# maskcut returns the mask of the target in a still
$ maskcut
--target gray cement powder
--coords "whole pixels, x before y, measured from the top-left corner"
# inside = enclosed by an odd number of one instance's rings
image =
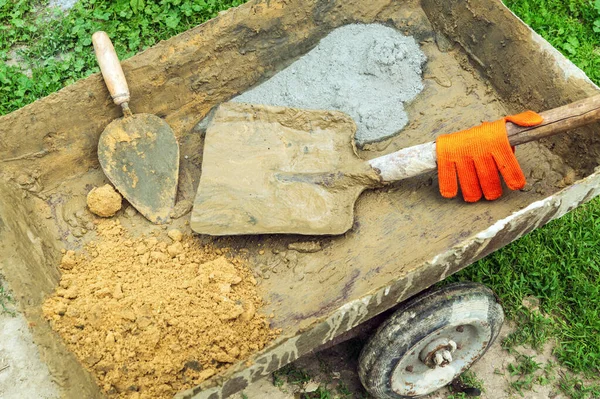
[[[338,28],[322,39],[314,49],[264,83],[237,97],[231,101],[310,109],[339,110],[351,116],[357,124],[356,140],[359,145],[382,140],[398,133],[409,122],[403,104],[412,100],[423,90],[422,65],[427,59],[413,38],[402,34],[397,30],[378,24],[353,24]]]

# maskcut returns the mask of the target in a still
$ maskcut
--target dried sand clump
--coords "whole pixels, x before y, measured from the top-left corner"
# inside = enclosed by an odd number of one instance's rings
[[[117,213],[121,208],[122,204],[122,197],[111,185],[107,184],[101,187],[95,187],[87,194],[87,204],[90,211],[96,215],[103,217],[111,217]]]
[[[263,348],[279,332],[270,329],[266,317],[257,311],[263,305],[256,289],[256,281],[242,260],[223,256],[222,250],[200,245],[196,239],[171,230],[168,239],[160,240],[154,237],[131,238],[118,221],[102,220],[97,225],[98,239],[88,244],[84,253],[65,252],[61,263],[62,277],[55,294],[44,303],[44,314],[84,366],[95,375],[101,388],[111,397],[134,398],[171,398],[176,392],[196,385],[228,366]]]

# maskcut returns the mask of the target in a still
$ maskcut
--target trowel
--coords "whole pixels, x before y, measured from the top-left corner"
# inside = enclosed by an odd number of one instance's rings
[[[98,147],[98,157],[105,174],[118,191],[144,216],[153,223],[159,224],[167,222],[176,197],[179,168],[179,148],[175,135],[167,123],[157,116],[150,114],[133,114],[129,107],[130,93],[122,68],[110,39],[105,32],[96,32],[92,37],[95,52],[103,77],[114,103],[122,108],[124,117],[110,123],[100,137]]]
[[[224,103],[216,110],[206,132],[202,172],[191,218],[191,228],[198,233],[218,236],[230,235],[281,233],[311,235],[329,235],[342,234],[352,227],[354,220],[354,204],[361,192],[425,173],[436,170],[435,141],[407,148],[367,161],[358,158],[353,139],[356,127],[351,117],[336,111],[320,111],[235,103]],[[507,129],[511,145],[518,145],[566,131],[600,120],[600,95],[541,113],[545,122],[534,127],[520,127],[507,121]]]

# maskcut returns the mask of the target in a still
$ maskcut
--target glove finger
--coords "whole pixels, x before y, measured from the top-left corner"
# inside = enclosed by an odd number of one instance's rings
[[[458,190],[458,184],[457,179],[456,168],[454,162],[443,160],[438,160],[438,177],[439,187],[441,195],[445,198],[453,198],[457,196]]]
[[[521,126],[535,126],[540,124],[543,122],[543,118],[538,114],[532,111],[526,111],[515,115],[511,115],[504,118],[508,121]]]
[[[504,151],[502,152],[493,154],[495,160],[499,171],[501,174],[507,186],[512,190],[520,190],[526,185],[526,179],[516,158],[512,151]]]
[[[482,196],[482,193],[475,166],[472,160],[467,159],[456,165],[460,187],[462,192],[463,197],[466,202],[476,202],[480,200]]]
[[[496,163],[491,155],[486,155],[474,160],[475,166],[480,185],[484,195],[487,200],[495,200],[502,196],[502,186]]]

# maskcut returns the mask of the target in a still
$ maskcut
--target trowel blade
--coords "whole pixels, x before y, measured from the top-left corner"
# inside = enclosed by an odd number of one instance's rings
[[[177,141],[169,125],[157,116],[149,114],[136,114],[113,121],[109,124],[101,135],[98,146],[98,155],[100,163],[106,175],[118,191],[144,216],[152,222],[157,224],[166,223],[169,219],[169,215],[175,203],[179,170],[179,149]]]

